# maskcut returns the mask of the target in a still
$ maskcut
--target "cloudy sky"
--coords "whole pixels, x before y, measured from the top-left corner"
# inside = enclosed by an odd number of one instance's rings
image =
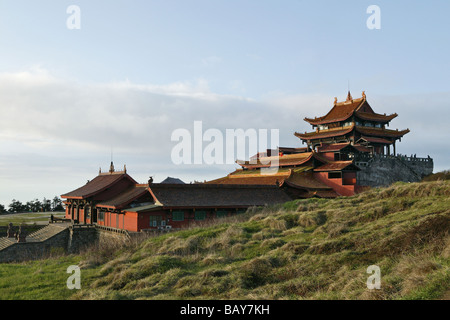
[[[211,165],[175,165],[171,158],[171,151],[178,142],[170,141],[173,131],[182,127],[192,132],[194,121],[202,121],[203,129],[214,128],[224,133],[226,129],[279,129],[280,146],[302,146],[293,133],[311,130],[303,118],[323,115],[331,108],[334,98],[345,99],[349,84],[353,97],[359,97],[364,89],[369,102],[377,113],[399,113],[389,127],[412,130],[396,148],[399,153],[434,157],[435,171],[450,169],[449,111],[450,85],[450,3],[446,1],[398,1],[190,0],[131,1],[113,0],[84,1],[80,0],[0,0],[0,203],[7,206],[13,198],[24,202],[36,198],[51,197],[73,190],[97,175],[99,167],[107,171],[113,150],[114,163],[118,169],[125,164],[130,175],[140,182],[146,182],[150,175],[158,182],[169,176],[188,181],[218,178],[235,169],[235,164]],[[366,9],[375,3],[380,9],[380,29],[369,29],[366,22],[374,14]],[[70,9],[74,4],[79,10],[79,15]]]

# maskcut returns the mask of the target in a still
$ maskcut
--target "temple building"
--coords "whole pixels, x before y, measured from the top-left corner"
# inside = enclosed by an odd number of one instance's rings
[[[314,132],[296,133],[294,134],[306,144],[309,150],[316,150],[324,146],[347,143],[357,148],[361,146],[367,147],[372,154],[377,154],[396,155],[396,140],[400,141],[403,136],[409,132],[409,129],[403,130],[392,130],[386,128],[392,120],[398,116],[396,113],[388,115],[375,113],[367,101],[364,90],[361,98],[353,99],[349,91],[345,101],[339,102],[335,99],[332,109],[324,116],[312,118],[304,118],[305,121],[312,125]]]
[[[115,171],[112,161],[108,172],[101,172],[83,186],[61,196],[65,199],[66,217],[75,223],[96,225],[100,227],[134,231],[157,229],[184,228],[204,220],[220,218],[244,212],[248,207],[271,205],[297,199],[316,197],[329,198],[353,195],[369,187],[385,186],[397,181],[416,182],[433,172],[433,159],[397,154],[396,145],[409,130],[387,129],[390,121],[397,117],[396,113],[388,115],[375,113],[367,101],[364,91],[361,98],[353,99],[349,91],[345,101],[339,102],[335,99],[333,106],[327,114],[318,118],[305,118],[315,131],[295,134],[307,147],[281,147],[260,152],[246,160],[235,160],[240,168],[221,178],[202,183],[186,184],[178,179],[169,177],[161,183],[153,183],[152,177],[146,184],[139,184],[128,174],[125,165],[123,171]]]
[[[178,229],[187,227],[205,220],[226,217],[245,212],[249,207],[288,202],[291,198],[275,185],[234,185],[186,184],[175,178],[165,179],[163,183],[154,183],[152,178],[145,184],[139,184],[127,174],[125,167],[123,171],[115,171],[112,162],[110,170],[104,173],[100,171],[98,175],[83,186],[60,196],[65,199],[66,211],[65,218],[77,224],[88,224],[111,229],[125,230],[135,232],[156,229]]]
[[[241,167],[225,177],[210,181],[207,183],[220,184],[256,184],[277,185],[293,198],[323,197],[328,198],[353,195],[369,187],[388,185],[396,181],[419,181],[433,170],[433,162],[431,158],[421,158],[401,156],[397,155],[396,144],[410,130],[386,129],[391,120],[399,116],[395,113],[389,115],[376,113],[368,103],[364,91],[361,98],[354,99],[349,91],[346,100],[339,103],[336,98],[330,111],[325,116],[303,119],[315,128],[313,132],[294,133],[307,147],[281,147],[256,154],[247,161],[237,160],[236,163]],[[276,162],[277,170],[272,174],[268,174],[265,170]]]

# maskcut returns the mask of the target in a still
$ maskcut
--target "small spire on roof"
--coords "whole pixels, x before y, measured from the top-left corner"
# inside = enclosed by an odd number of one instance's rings
[[[346,101],[350,101],[354,99],[352,97],[350,91],[348,91],[348,93]]]
[[[124,173],[126,173],[126,164],[124,164]]]
[[[337,103],[337,99],[338,100],[336,96],[334,99],[334,105],[338,104]]]
[[[114,166],[112,161],[111,160],[110,168],[109,172],[111,173],[115,172]]]
[[[366,96],[365,91],[362,91],[362,97],[365,98],[366,98]]]

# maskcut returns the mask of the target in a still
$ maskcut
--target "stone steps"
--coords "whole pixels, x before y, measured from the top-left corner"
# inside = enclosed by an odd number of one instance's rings
[[[63,231],[69,227],[66,225],[64,225],[50,224],[45,227],[28,235],[26,238],[27,243],[28,242],[39,242],[44,241]]]
[[[15,238],[1,237],[0,240],[0,251],[7,248],[8,247],[12,245],[17,242]]]

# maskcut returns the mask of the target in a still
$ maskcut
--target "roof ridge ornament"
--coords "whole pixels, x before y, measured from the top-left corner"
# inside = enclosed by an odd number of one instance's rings
[[[365,91],[362,91],[362,96],[365,100],[366,96]]]
[[[348,93],[346,101],[352,101],[353,99],[349,90]]]

